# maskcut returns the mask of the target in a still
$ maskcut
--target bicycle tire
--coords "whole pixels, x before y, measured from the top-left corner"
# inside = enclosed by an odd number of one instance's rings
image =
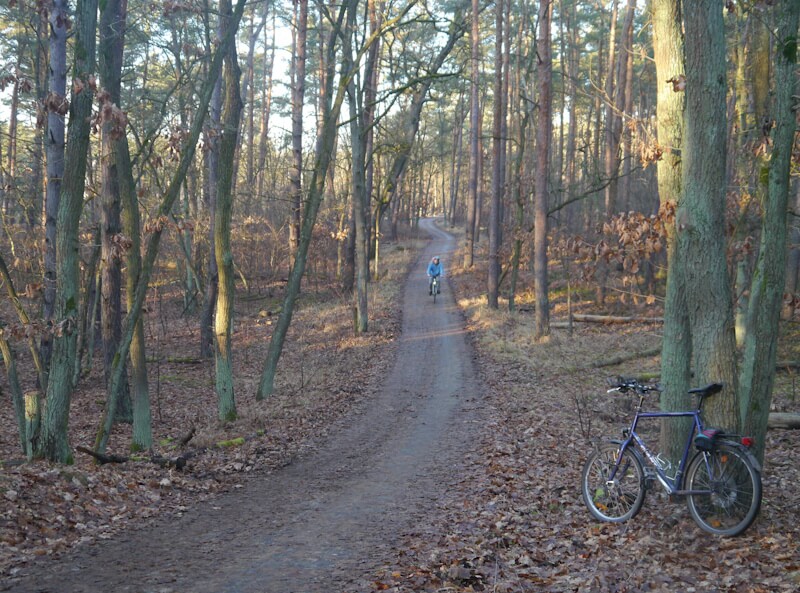
[[[709,452],[698,452],[691,461],[686,476],[686,490],[709,490],[709,494],[687,494],[687,503],[690,514],[699,527],[709,533],[721,536],[733,536],[741,534],[753,523],[760,509],[762,494],[761,475],[744,452],[735,445],[720,443]]]
[[[625,522],[638,514],[644,503],[646,492],[645,473],[641,462],[636,454],[628,448],[624,451],[613,480],[608,479],[615,467],[619,451],[619,445],[612,443],[605,443],[597,448],[588,458],[582,471],[582,497],[589,511],[596,519],[606,522]]]

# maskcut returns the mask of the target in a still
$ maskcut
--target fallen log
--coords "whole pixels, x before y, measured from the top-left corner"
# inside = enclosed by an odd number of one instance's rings
[[[102,465],[109,463],[126,463],[131,458],[112,454],[104,454],[98,453],[88,448],[81,446],[77,446],[76,450],[84,453],[94,458]]]
[[[786,413],[770,413],[768,419],[768,428],[796,429],[800,429],[800,414]]]
[[[625,316],[602,315],[580,314],[573,314],[573,320],[576,321],[602,323],[628,323],[633,322],[656,323],[663,323],[663,317],[647,317]]]
[[[208,448],[204,448],[188,451],[177,457],[173,458],[164,457],[160,455],[152,454],[149,459],[153,463],[161,467],[173,467],[179,470],[183,470],[190,459],[205,452]],[[82,446],[77,446],[76,450],[92,457],[101,465],[112,463],[125,463],[129,461],[140,461],[148,459],[146,458],[134,458],[112,454],[102,454]]]
[[[591,368],[600,368],[608,366],[613,366],[628,361],[657,355],[661,353],[661,345],[645,351],[629,353],[608,359],[591,363]]]
[[[787,371],[796,369],[800,369],[800,361],[776,361],[776,370],[781,371]]]

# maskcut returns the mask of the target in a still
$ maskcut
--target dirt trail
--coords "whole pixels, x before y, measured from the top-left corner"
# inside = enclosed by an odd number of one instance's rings
[[[424,266],[434,253],[441,255],[447,271],[455,239],[424,220],[421,227],[433,237],[409,276],[404,292],[402,333],[395,362],[379,392],[333,430],[332,436],[285,468],[246,482],[243,488],[192,509],[181,517],[164,520],[117,538],[81,548],[57,562],[48,559],[25,570],[18,577],[0,587],[0,591],[70,593],[121,592],[136,593],[332,593],[351,589],[389,558],[398,535],[415,530],[435,508],[435,502],[455,479],[454,468],[475,442],[482,408],[481,391],[472,366],[472,355],[463,332],[463,322],[445,278],[442,294],[435,304],[428,295]]]

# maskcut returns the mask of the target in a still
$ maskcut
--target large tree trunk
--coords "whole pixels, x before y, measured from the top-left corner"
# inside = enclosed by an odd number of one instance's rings
[[[723,382],[725,386],[723,394],[709,399],[705,407],[705,416],[709,424],[737,431],[740,423],[737,389],[736,355],[730,280],[726,260],[724,213],[726,186],[726,49],[723,15],[717,0],[699,0],[684,4],[686,84],[686,109],[682,164],[684,199],[677,211],[677,256],[682,261],[685,293],[692,296],[687,303],[692,335],[693,366],[697,383]]]
[[[674,91],[670,80],[678,80],[684,75],[681,3],[677,0],[653,0],[650,6],[653,29],[653,43],[657,78],[658,143],[665,148],[662,158],[658,163],[658,188],[662,214],[672,213],[682,203],[681,154],[685,93]],[[682,285],[681,262],[676,257],[676,229],[674,223],[667,225],[667,281],[662,348],[661,373],[664,390],[661,395],[661,409],[667,411],[688,410],[692,402],[687,392],[690,386],[691,341],[685,291]],[[675,419],[663,422],[661,436],[662,448],[673,462],[679,461],[689,421]]]
[[[120,187],[123,211],[122,216],[124,232],[131,242],[126,259],[126,299],[127,311],[131,311],[135,305],[135,294],[140,280],[142,264],[141,259],[141,229],[140,216],[127,137],[123,136],[117,140],[117,161],[120,177]],[[146,451],[152,449],[153,442],[152,431],[152,421],[148,383],[144,327],[143,319],[139,316],[131,336],[130,355],[130,386],[133,414],[131,451]]]
[[[102,98],[101,161],[101,292],[102,296],[101,319],[104,360],[104,369],[106,384],[110,375],[113,358],[118,348],[121,336],[122,314],[122,264],[123,251],[119,240],[121,236],[120,189],[116,139],[126,133],[126,121],[120,118],[121,81],[127,0],[106,0],[101,7],[100,27],[99,68],[100,79],[104,89],[109,95]],[[118,408],[115,413],[117,420],[123,422],[132,422],[132,411],[128,383],[125,379],[120,386],[122,392],[118,398]]]
[[[68,0],[54,0],[49,17],[50,32],[49,47],[49,91],[46,99],[47,119],[47,133],[45,142],[46,154],[47,182],[45,212],[44,297],[43,314],[44,322],[48,323],[53,319],[55,308],[57,273],[56,268],[56,222],[58,214],[62,180],[64,175],[65,121],[68,106],[66,94],[66,43],[68,31]],[[52,337],[46,334],[42,337],[41,348],[44,367],[48,369],[52,350]],[[46,392],[47,387],[46,383],[40,387]]]
[[[234,297],[234,280],[233,257],[231,246],[231,222],[233,198],[232,188],[235,168],[234,164],[242,105],[240,90],[240,72],[235,44],[231,44],[226,55],[223,74],[224,80],[224,98],[219,160],[217,199],[215,218],[215,255],[219,277],[215,316],[215,333],[216,389],[218,400],[218,418],[224,422],[234,420],[236,416],[235,396],[233,386],[231,328]],[[220,0],[220,25],[221,37],[225,37],[230,24],[231,6],[230,0]]]
[[[797,86],[796,71],[797,37],[800,3],[786,0],[773,9],[777,18],[777,45],[773,58],[775,72],[774,103],[771,114],[775,122],[772,135],[773,141],[768,180],[768,194],[763,213],[761,240],[757,263],[751,286],[743,364],[740,385],[742,424],[747,432],[755,437],[757,454],[763,460],[766,435],[775,371],[778,326],[785,279],[787,212],[790,184],[790,168],[797,124],[793,109]]]
[[[547,243],[547,223],[549,196],[549,170],[552,130],[552,62],[551,37],[552,0],[542,0],[539,12],[539,30],[537,40],[537,50],[540,62],[539,67],[539,112],[536,139],[536,169],[534,205],[534,265],[535,297],[536,301],[534,335],[538,340],[550,334],[549,317],[549,294]]]
[[[35,456],[70,464],[73,460],[68,437],[69,411],[73,386],[72,378],[76,351],[79,302],[80,298],[79,243],[79,221],[82,213],[93,97],[90,80],[95,70],[97,11],[97,0],[80,0],[76,9],[74,35],[76,83],[71,96],[68,145],[70,149],[66,154],[58,211],[56,243],[57,282],[54,321],[55,330],[46,399],[42,416],[41,433]]]

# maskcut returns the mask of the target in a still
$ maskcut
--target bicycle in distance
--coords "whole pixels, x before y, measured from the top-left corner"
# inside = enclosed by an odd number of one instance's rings
[[[608,522],[623,522],[635,517],[642,508],[648,488],[657,481],[669,495],[685,497],[691,517],[706,532],[721,536],[734,536],[742,533],[752,524],[759,512],[762,498],[761,467],[751,449],[754,440],[704,426],[702,415],[703,401],[721,391],[723,386],[718,382],[688,391],[698,397],[695,410],[671,412],[643,411],[643,404],[647,396],[661,392],[660,386],[641,383],[634,379],[615,378],[608,392],[632,393],[639,397],[631,424],[622,431],[622,439],[607,441],[598,446],[585,463],[582,474],[582,495],[589,512],[598,520]],[[683,418],[691,419],[680,460],[675,467],[649,446],[641,432],[636,432],[641,419]]]

